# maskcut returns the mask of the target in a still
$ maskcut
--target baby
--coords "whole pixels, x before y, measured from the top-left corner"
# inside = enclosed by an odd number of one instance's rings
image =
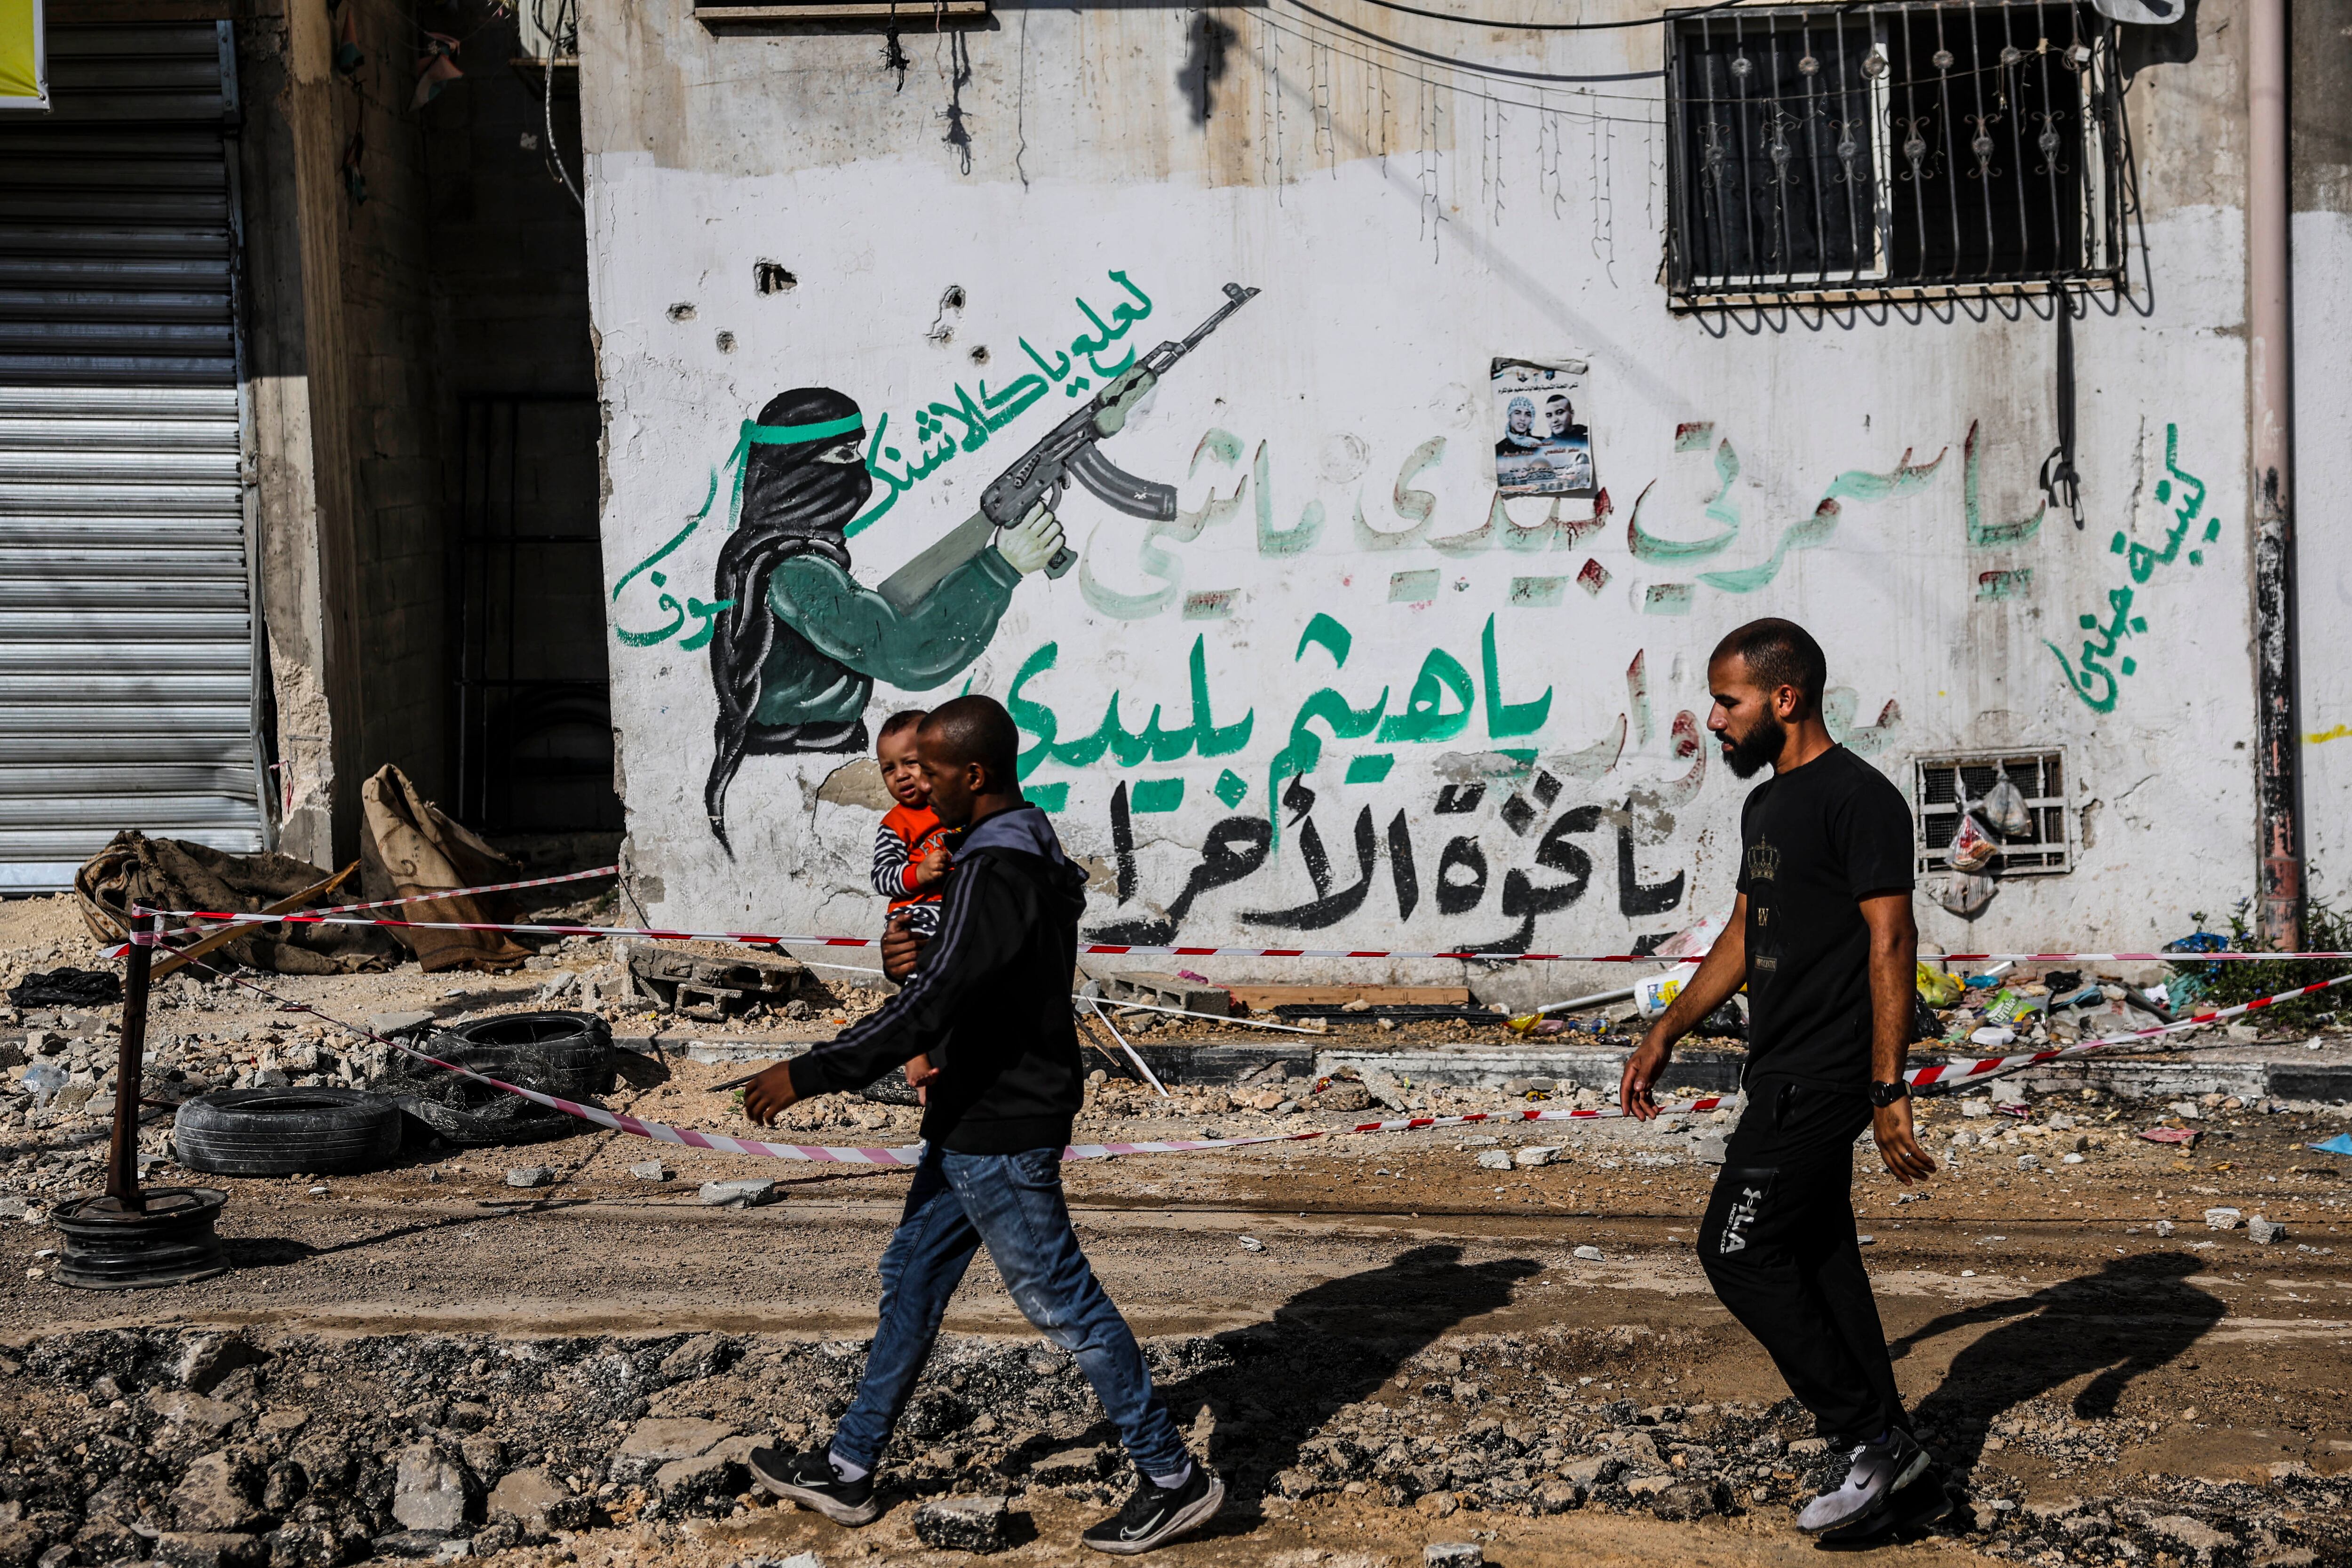
[[[951,864],[942,841],[943,830],[929,806],[928,784],[916,759],[916,733],[927,711],[911,710],[896,712],[882,723],[877,739],[877,755],[885,784],[896,803],[877,826],[870,879],[875,890],[890,900],[887,922],[904,925],[925,941],[936,934],[942,894],[940,890]],[[919,1056],[908,1063],[908,1081],[920,1090],[933,1074],[927,1058]]]

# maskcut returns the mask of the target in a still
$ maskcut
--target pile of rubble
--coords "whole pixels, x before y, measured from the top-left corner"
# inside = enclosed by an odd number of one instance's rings
[[[863,1343],[728,1335],[527,1340],[434,1335],[324,1340],[151,1330],[55,1334],[0,1361],[0,1392],[12,1412],[11,1464],[0,1468],[0,1568],[147,1560],[189,1568],[320,1568],[372,1556],[483,1555],[618,1524],[736,1515],[761,1505],[744,1467],[752,1448],[819,1441],[846,1405],[864,1361]],[[1386,1342],[1278,1321],[1213,1336],[1153,1342],[1147,1350],[1171,1409],[1229,1480],[1244,1514],[1334,1506],[1409,1508],[1435,1518],[1597,1509],[1675,1520],[1790,1506],[1839,1465],[1791,1401],[1776,1405],[1636,1404],[1625,1367],[1686,1352],[1679,1340],[1634,1328]],[[1034,1489],[1108,1503],[1129,1484],[1112,1433],[1070,1357],[1035,1342],[944,1340],[883,1467],[898,1495],[1020,1500]],[[2042,1562],[2214,1561],[2300,1550],[2329,1561],[2352,1546],[2339,1489],[2299,1466],[2280,1467],[2269,1487],[2128,1475],[2099,1463],[2085,1468],[2116,1494],[2023,1510],[2000,1496],[1969,1498],[1946,1527],[1989,1552]],[[2082,1423],[2024,1409],[1991,1414],[1990,1430],[2092,1462],[2107,1458],[2131,1422]],[[1987,1442],[1985,1419],[1927,1438]]]

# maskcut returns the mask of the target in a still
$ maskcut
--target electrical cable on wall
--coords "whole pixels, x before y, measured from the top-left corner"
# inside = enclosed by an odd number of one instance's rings
[[[2076,406],[2073,328],[2074,306],[2071,295],[2062,289],[2055,296],[2057,342],[2054,374],[2057,445],[2042,464],[2039,482],[2050,504],[2065,508],[2078,531],[2085,526],[2079,498],[2079,476],[2075,468]]]
[[[1460,25],[1491,29],[1552,32],[1580,32],[1619,30],[1655,26],[1733,9],[1745,0],[1716,0],[1716,3],[1674,13],[1602,22],[1516,22],[1427,10],[1393,0],[1363,0],[1367,4],[1387,10]]]
[[[1404,44],[1318,9],[1305,0],[1289,0],[1290,5],[1327,24],[1386,48],[1432,63],[1472,70],[1483,75],[1524,81],[1572,83],[1612,82],[1662,79],[1666,73],[1662,69],[1606,73],[1552,73],[1520,70],[1494,66],[1477,66],[1457,60],[1453,57]]]
[[[540,22],[542,39],[549,53],[542,66],[543,86],[543,122],[546,159],[561,184],[584,211],[584,199],[562,160],[555,135],[552,116],[552,100],[556,61],[562,52],[566,12],[573,12],[572,55],[577,68],[578,47],[575,0],[556,0],[555,26],[551,31],[545,26],[542,6],[545,0],[534,0],[534,18]]]

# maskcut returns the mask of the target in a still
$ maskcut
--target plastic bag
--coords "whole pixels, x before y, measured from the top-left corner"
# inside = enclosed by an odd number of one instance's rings
[[[1997,885],[1991,878],[1978,874],[1961,874],[1946,878],[1937,894],[1937,901],[1949,911],[1963,918],[1973,918],[1987,907],[1997,890]]]
[[[1948,1008],[1958,1005],[1967,990],[1963,979],[1926,963],[1918,963],[1916,968],[1916,990],[1929,1005],[1938,1008]]]
[[[1978,810],[1995,833],[2005,838],[2021,837],[2032,830],[2033,819],[2023,795],[2004,773],[1993,785],[1978,806]]]
[[[1980,871],[2000,851],[2000,842],[1989,834],[1971,809],[1963,811],[1948,851],[1948,863],[1957,872],[1973,873]]]

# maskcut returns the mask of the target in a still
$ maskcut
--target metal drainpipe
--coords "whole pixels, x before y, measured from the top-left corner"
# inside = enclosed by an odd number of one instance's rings
[[[2292,517],[2291,297],[2289,243],[2290,176],[2287,98],[2289,58],[2288,0],[2247,0],[2249,118],[2247,205],[2251,439],[2257,706],[2256,766],[2260,929],[2274,946],[2291,951],[2302,947],[2304,875],[2298,816],[2299,739],[2294,687],[2294,583]]]

